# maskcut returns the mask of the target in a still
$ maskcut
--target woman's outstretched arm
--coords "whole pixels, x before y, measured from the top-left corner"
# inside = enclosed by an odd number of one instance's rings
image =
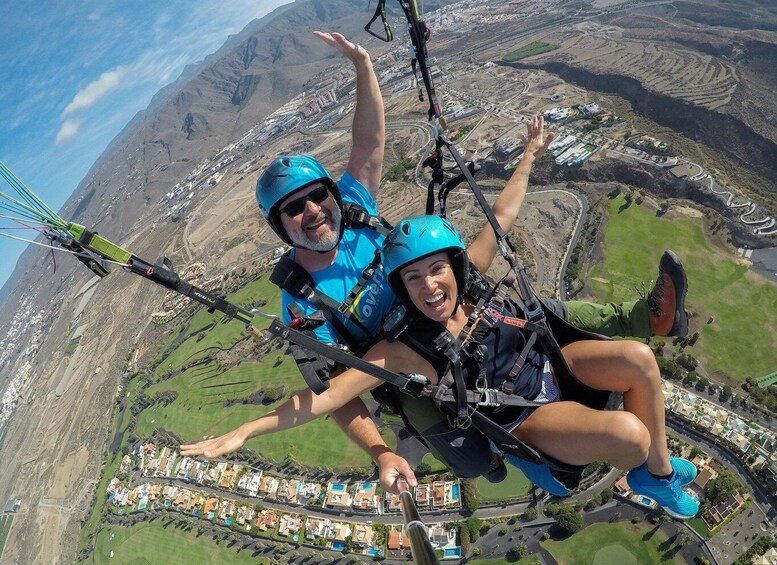
[[[380,385],[383,381],[354,369],[350,369],[331,379],[329,388],[321,394],[315,395],[309,388],[296,392],[281,406],[258,419],[247,422],[220,437],[205,437],[202,441],[181,445],[181,454],[185,456],[201,455],[207,458],[213,458],[240,449],[249,438],[285,430],[302,425],[329,413],[343,406],[351,400]],[[404,345],[397,342],[390,343],[384,341],[378,343],[364,355],[364,359],[378,366],[394,371],[411,372],[407,368],[411,366],[422,366],[426,363]]]

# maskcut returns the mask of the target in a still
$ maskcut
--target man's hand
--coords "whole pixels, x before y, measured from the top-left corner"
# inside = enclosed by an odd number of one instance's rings
[[[217,437],[211,436],[205,436],[203,440],[193,443],[181,445],[181,456],[193,456],[200,455],[206,458],[215,458],[227,453],[232,452],[242,447],[247,439],[241,427]]]
[[[318,31],[314,31],[314,36],[338,50],[355,65],[369,59],[369,55],[364,48],[348,40],[342,35],[338,33],[327,33]]]
[[[390,451],[388,451],[378,456],[376,462],[379,468],[379,475],[382,488],[386,491],[393,494],[399,494],[400,490],[399,485],[400,479],[404,479],[407,483],[409,487],[414,488],[418,484],[414,473],[407,461],[403,458]]]
[[[521,138],[524,143],[524,154],[533,155],[536,160],[541,157],[557,135],[553,132],[549,132],[546,137],[544,134],[544,117],[534,115],[526,124],[527,132],[521,134]]]

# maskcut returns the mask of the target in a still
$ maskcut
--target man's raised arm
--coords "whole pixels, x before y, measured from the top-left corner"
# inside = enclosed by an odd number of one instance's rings
[[[356,71],[356,101],[352,129],[352,147],[346,171],[367,188],[374,197],[377,193],[381,180],[385,138],[385,128],[384,107],[379,85],[368,53],[363,47],[353,43],[338,33],[313,32],[315,36],[338,50],[353,63]]]

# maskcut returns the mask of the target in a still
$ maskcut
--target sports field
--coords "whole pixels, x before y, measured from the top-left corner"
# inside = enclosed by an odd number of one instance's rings
[[[589,565],[652,565],[660,563],[686,563],[673,544],[668,545],[666,535],[654,526],[642,523],[635,525],[624,521],[624,523],[601,523],[591,525],[562,541],[550,540],[542,543],[543,547],[550,552],[560,565],[584,564]]]
[[[13,515],[2,515],[0,518],[0,558],[2,558],[2,554],[4,549],[5,543],[9,534],[10,530],[13,520]]]
[[[148,563],[221,563],[227,561],[236,564],[265,564],[271,561],[260,557],[251,557],[252,550],[236,551],[242,544],[236,544],[232,549],[227,549],[227,543],[223,541],[218,544],[207,535],[197,537],[196,530],[185,532],[172,526],[164,527],[164,523],[162,519],[150,523],[146,522],[129,527],[107,526],[99,533],[91,559],[91,563],[109,563],[113,565],[128,564],[134,565]]]
[[[777,369],[774,352],[777,348],[777,326],[772,322],[777,309],[777,285],[751,270],[745,262],[734,254],[713,246],[705,236],[699,219],[670,214],[664,217],[655,217],[655,211],[635,204],[619,212],[625,200],[620,196],[608,203],[609,218],[604,229],[604,262],[593,269],[589,281],[598,302],[636,300],[636,288],[643,280],[647,284],[656,276],[658,262],[664,249],[673,249],[680,258],[687,272],[689,288],[686,307],[693,315],[690,325],[690,333],[699,332],[700,338],[695,346],[687,348],[688,352],[700,360],[708,371],[721,372],[742,381],[749,377],[760,377]]]

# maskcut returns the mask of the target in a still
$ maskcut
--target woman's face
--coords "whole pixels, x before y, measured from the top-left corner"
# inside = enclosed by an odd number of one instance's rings
[[[458,293],[457,284],[449,257],[446,252],[441,252],[415,262],[400,271],[400,277],[406,288],[413,305],[423,314],[434,321],[443,322],[449,319],[455,309]]]

